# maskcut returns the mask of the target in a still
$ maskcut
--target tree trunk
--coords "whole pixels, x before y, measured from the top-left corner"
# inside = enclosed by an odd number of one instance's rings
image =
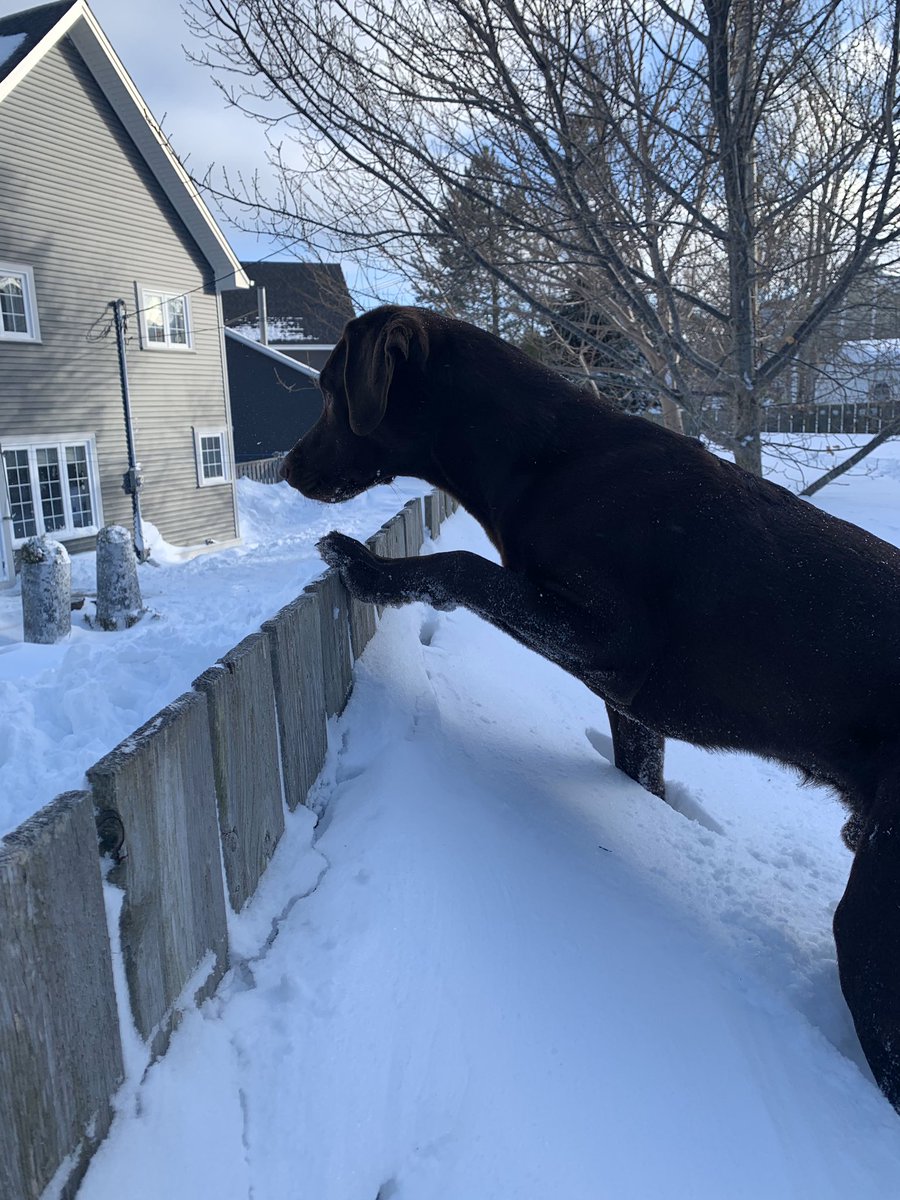
[[[734,398],[735,425],[734,434],[734,455],[736,464],[746,470],[758,476],[762,476],[762,468],[759,406],[755,395],[750,388],[740,388]]]
[[[683,434],[684,432],[681,408],[672,398],[665,394],[661,394],[660,401],[664,427],[679,433]]]

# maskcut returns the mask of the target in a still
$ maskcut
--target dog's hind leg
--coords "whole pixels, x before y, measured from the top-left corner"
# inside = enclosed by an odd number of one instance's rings
[[[657,797],[665,798],[665,786],[663,774],[664,758],[664,738],[644,725],[606,704],[612,736],[615,766]]]
[[[889,1101],[900,1111],[900,769],[879,790],[877,801],[860,838],[846,889],[834,915],[834,930],[842,991],[852,1015],[862,1049],[877,1082]]]

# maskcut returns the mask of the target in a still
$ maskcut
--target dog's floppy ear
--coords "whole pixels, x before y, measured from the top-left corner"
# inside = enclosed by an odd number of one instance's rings
[[[384,418],[397,359],[401,357],[407,361],[424,362],[428,353],[427,333],[421,322],[413,314],[405,313],[389,319],[382,328],[373,346],[369,349],[365,341],[360,340],[354,345],[348,337],[346,347],[344,381],[348,404],[350,425],[353,432],[360,436],[366,436],[378,428]]]

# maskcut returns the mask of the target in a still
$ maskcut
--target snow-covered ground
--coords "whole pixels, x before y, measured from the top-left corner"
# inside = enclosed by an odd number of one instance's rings
[[[23,645],[21,599],[17,589],[0,593],[0,837],[61,792],[84,786],[85,770],[186,689],[199,674],[298,595],[324,568],[314,542],[333,527],[365,539],[409,499],[428,490],[422,482],[409,480],[377,488],[336,510],[307,500],[286,486],[263,485],[243,478],[238,483],[243,546],[183,561],[156,537],[153,562],[138,570],[144,603],[151,613],[128,631],[112,633],[91,629],[85,619],[94,606],[89,598],[84,609],[74,612],[72,637],[56,645]],[[72,557],[73,592],[95,590],[96,556],[92,553]]]
[[[308,809],[296,811],[252,904],[232,921],[233,967],[216,996],[184,1019],[167,1055],[140,1082],[141,1054],[130,1041],[130,1077],[119,1098],[114,1128],[89,1169],[78,1200],[451,1200],[807,1200],[883,1200],[900,1195],[900,1121],[867,1075],[838,986],[829,922],[850,863],[839,837],[842,811],[828,795],[759,760],[669,744],[670,806],[613,770],[602,705],[577,682],[463,611],[438,614],[418,605],[389,613],[356,669],[356,686],[346,712],[331,728],[329,757]],[[282,486],[242,489],[241,504],[257,548],[159,569],[160,592],[144,592],[175,640],[169,667],[156,668],[161,646],[78,630],[55,663],[91,643],[70,682],[84,689],[102,665],[92,639],[112,637],[135,647],[114,670],[115,704],[150,680],[147,716],[170,684],[181,691],[202,666],[273,611],[318,570],[311,543],[325,527],[368,532],[409,493],[331,510],[310,506]],[[900,454],[892,443],[869,463],[816,497],[822,506],[900,544]],[[438,547],[492,552],[472,519],[460,512],[446,524]],[[36,715],[46,709],[53,661],[18,678]],[[220,626],[239,595],[246,626]],[[818,438],[811,475],[831,464]],[[70,704],[73,713],[101,698],[88,689]],[[772,461],[775,477],[797,481]]]

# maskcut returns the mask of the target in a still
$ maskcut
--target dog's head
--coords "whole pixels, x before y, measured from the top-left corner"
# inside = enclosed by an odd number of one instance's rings
[[[281,476],[306,496],[322,501],[336,502],[349,499],[377,483],[389,482],[398,474],[415,474],[423,468],[417,465],[427,451],[428,436],[422,418],[424,402],[424,373],[429,353],[427,313],[416,309],[388,306],[374,310],[350,322],[320,374],[319,385],[323,395],[323,412],[317,423],[291,450],[281,466]]]

